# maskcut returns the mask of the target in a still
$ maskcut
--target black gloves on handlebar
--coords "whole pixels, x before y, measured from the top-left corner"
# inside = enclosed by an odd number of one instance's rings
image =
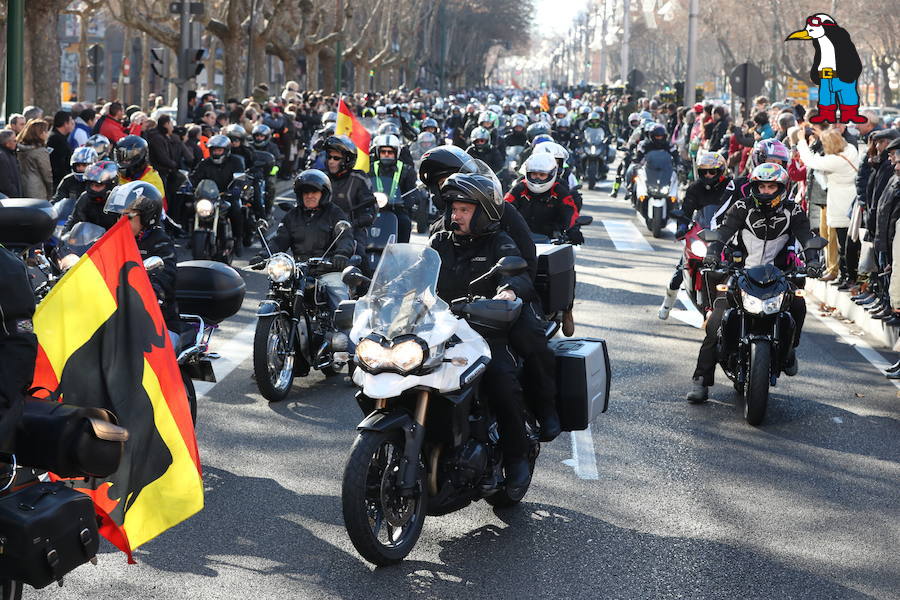
[[[344,255],[337,254],[333,256],[331,261],[333,266],[336,271],[343,271],[347,267],[349,262],[349,258]]]
[[[821,263],[817,261],[811,261],[806,264],[806,272],[808,277],[815,278],[820,278],[823,274],[823,267]]]
[[[702,268],[715,269],[719,266],[719,257],[713,254],[707,254],[703,259],[702,264]]]
[[[566,230],[566,235],[569,242],[576,245],[584,244],[584,237],[582,233],[578,227],[574,227]]]
[[[250,268],[256,270],[262,270],[265,264],[267,257],[262,254],[258,254],[250,259],[249,264]]]

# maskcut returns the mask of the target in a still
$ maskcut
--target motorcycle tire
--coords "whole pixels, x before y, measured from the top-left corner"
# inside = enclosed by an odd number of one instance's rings
[[[766,340],[751,341],[750,356],[750,362],[744,397],[744,414],[746,422],[753,426],[757,426],[763,421],[766,412],[769,394],[771,362],[771,343]]]
[[[234,255],[233,250],[228,248],[228,236],[223,232],[217,236],[215,254],[214,259],[225,264],[230,265],[232,264]]]
[[[291,332],[291,323],[285,315],[279,314],[273,316],[263,317],[258,320],[254,337],[253,350],[253,367],[256,382],[261,394],[270,402],[277,402],[286,398],[292,386],[294,375],[294,361],[292,340],[288,339]]]
[[[652,215],[650,225],[651,232],[654,238],[660,238],[662,234],[663,225],[662,208],[652,208]]]
[[[190,245],[192,252],[192,258],[195,260],[207,260],[211,259],[213,254],[210,242],[210,237],[209,232],[200,230],[202,231],[194,231],[191,235]]]
[[[346,530],[355,548],[364,559],[378,566],[384,566],[401,562],[413,549],[421,533],[427,511],[427,495],[424,484],[425,465],[420,463],[419,491],[414,498],[402,498],[393,486],[393,475],[402,458],[405,441],[404,432],[398,428],[387,431],[361,431],[354,442],[344,472],[342,486],[342,510]],[[385,514],[385,499],[392,514]],[[384,543],[379,537],[385,537]]]
[[[2,580],[0,583],[0,600],[21,600],[23,591],[23,584],[21,581],[7,580]]]
[[[180,371],[189,406],[193,424],[196,425],[197,409],[197,400],[196,391],[192,380],[185,370],[181,369]]]

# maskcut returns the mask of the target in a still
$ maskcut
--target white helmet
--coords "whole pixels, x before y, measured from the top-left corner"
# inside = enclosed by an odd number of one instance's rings
[[[566,116],[568,112],[566,108],[563,104],[559,104],[554,107],[553,113],[554,117],[558,119]]]
[[[558,166],[553,156],[547,152],[539,152],[535,151],[525,162],[525,183],[530,192],[537,194],[543,194],[550,190],[555,182],[556,175]],[[533,174],[543,174],[547,175],[546,179],[538,179],[533,177]]]
[[[561,145],[555,142],[548,141],[546,142],[541,142],[534,147],[533,154],[543,153],[547,153],[553,156],[554,159],[566,161],[569,157],[569,152]]]

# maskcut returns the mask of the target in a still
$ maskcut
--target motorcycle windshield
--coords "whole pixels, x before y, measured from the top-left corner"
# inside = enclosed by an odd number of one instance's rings
[[[671,155],[666,150],[655,150],[648,153],[645,158],[645,171],[648,188],[655,192],[666,193],[670,184],[672,175],[674,168]]]
[[[80,256],[84,254],[90,247],[106,233],[106,230],[101,226],[88,222],[78,222],[73,226],[71,230],[64,235],[61,240],[63,246],[59,255],[64,255],[70,253]]]
[[[432,248],[396,243],[387,246],[382,255],[367,294],[358,300],[355,307],[351,339],[357,342],[371,333],[376,333],[389,340],[404,335],[415,335],[433,345],[449,337],[455,327],[455,319],[446,303],[435,295],[441,262],[438,253]]]
[[[584,138],[585,142],[591,145],[601,145],[606,136],[606,134],[603,128],[584,128]]]

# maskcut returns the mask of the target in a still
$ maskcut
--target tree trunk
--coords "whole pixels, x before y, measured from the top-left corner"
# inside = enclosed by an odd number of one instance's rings
[[[890,75],[889,71],[892,64],[892,60],[891,58],[879,60],[879,68],[881,72],[882,88],[880,103],[883,106],[891,106],[893,103],[893,93],[890,84]]]
[[[256,36],[254,40],[253,49],[253,55],[249,58],[252,62],[252,71],[251,86],[255,87],[259,83],[263,82],[270,84],[268,73],[265,48],[266,42],[260,36]]]
[[[26,62],[26,77],[31,73],[40,73],[39,77],[32,77],[32,103],[42,108],[46,114],[52,115],[60,106],[60,77],[61,50],[57,34],[59,14],[58,2],[54,1],[25,2],[25,32],[26,44],[30,50],[30,67]]]
[[[314,49],[312,52],[308,51],[305,53],[306,59],[306,89],[312,91],[320,88],[319,73],[319,68],[320,64],[319,57],[319,49]]]
[[[224,79],[225,97],[231,97],[242,98],[246,95],[243,93],[242,68],[245,62],[245,53],[242,42],[242,37],[239,32],[222,40],[224,61]]]
[[[323,89],[325,93],[334,93],[336,88],[335,72],[336,62],[334,51],[329,48],[325,48],[320,51],[319,60],[322,70],[318,88],[314,89]]]

